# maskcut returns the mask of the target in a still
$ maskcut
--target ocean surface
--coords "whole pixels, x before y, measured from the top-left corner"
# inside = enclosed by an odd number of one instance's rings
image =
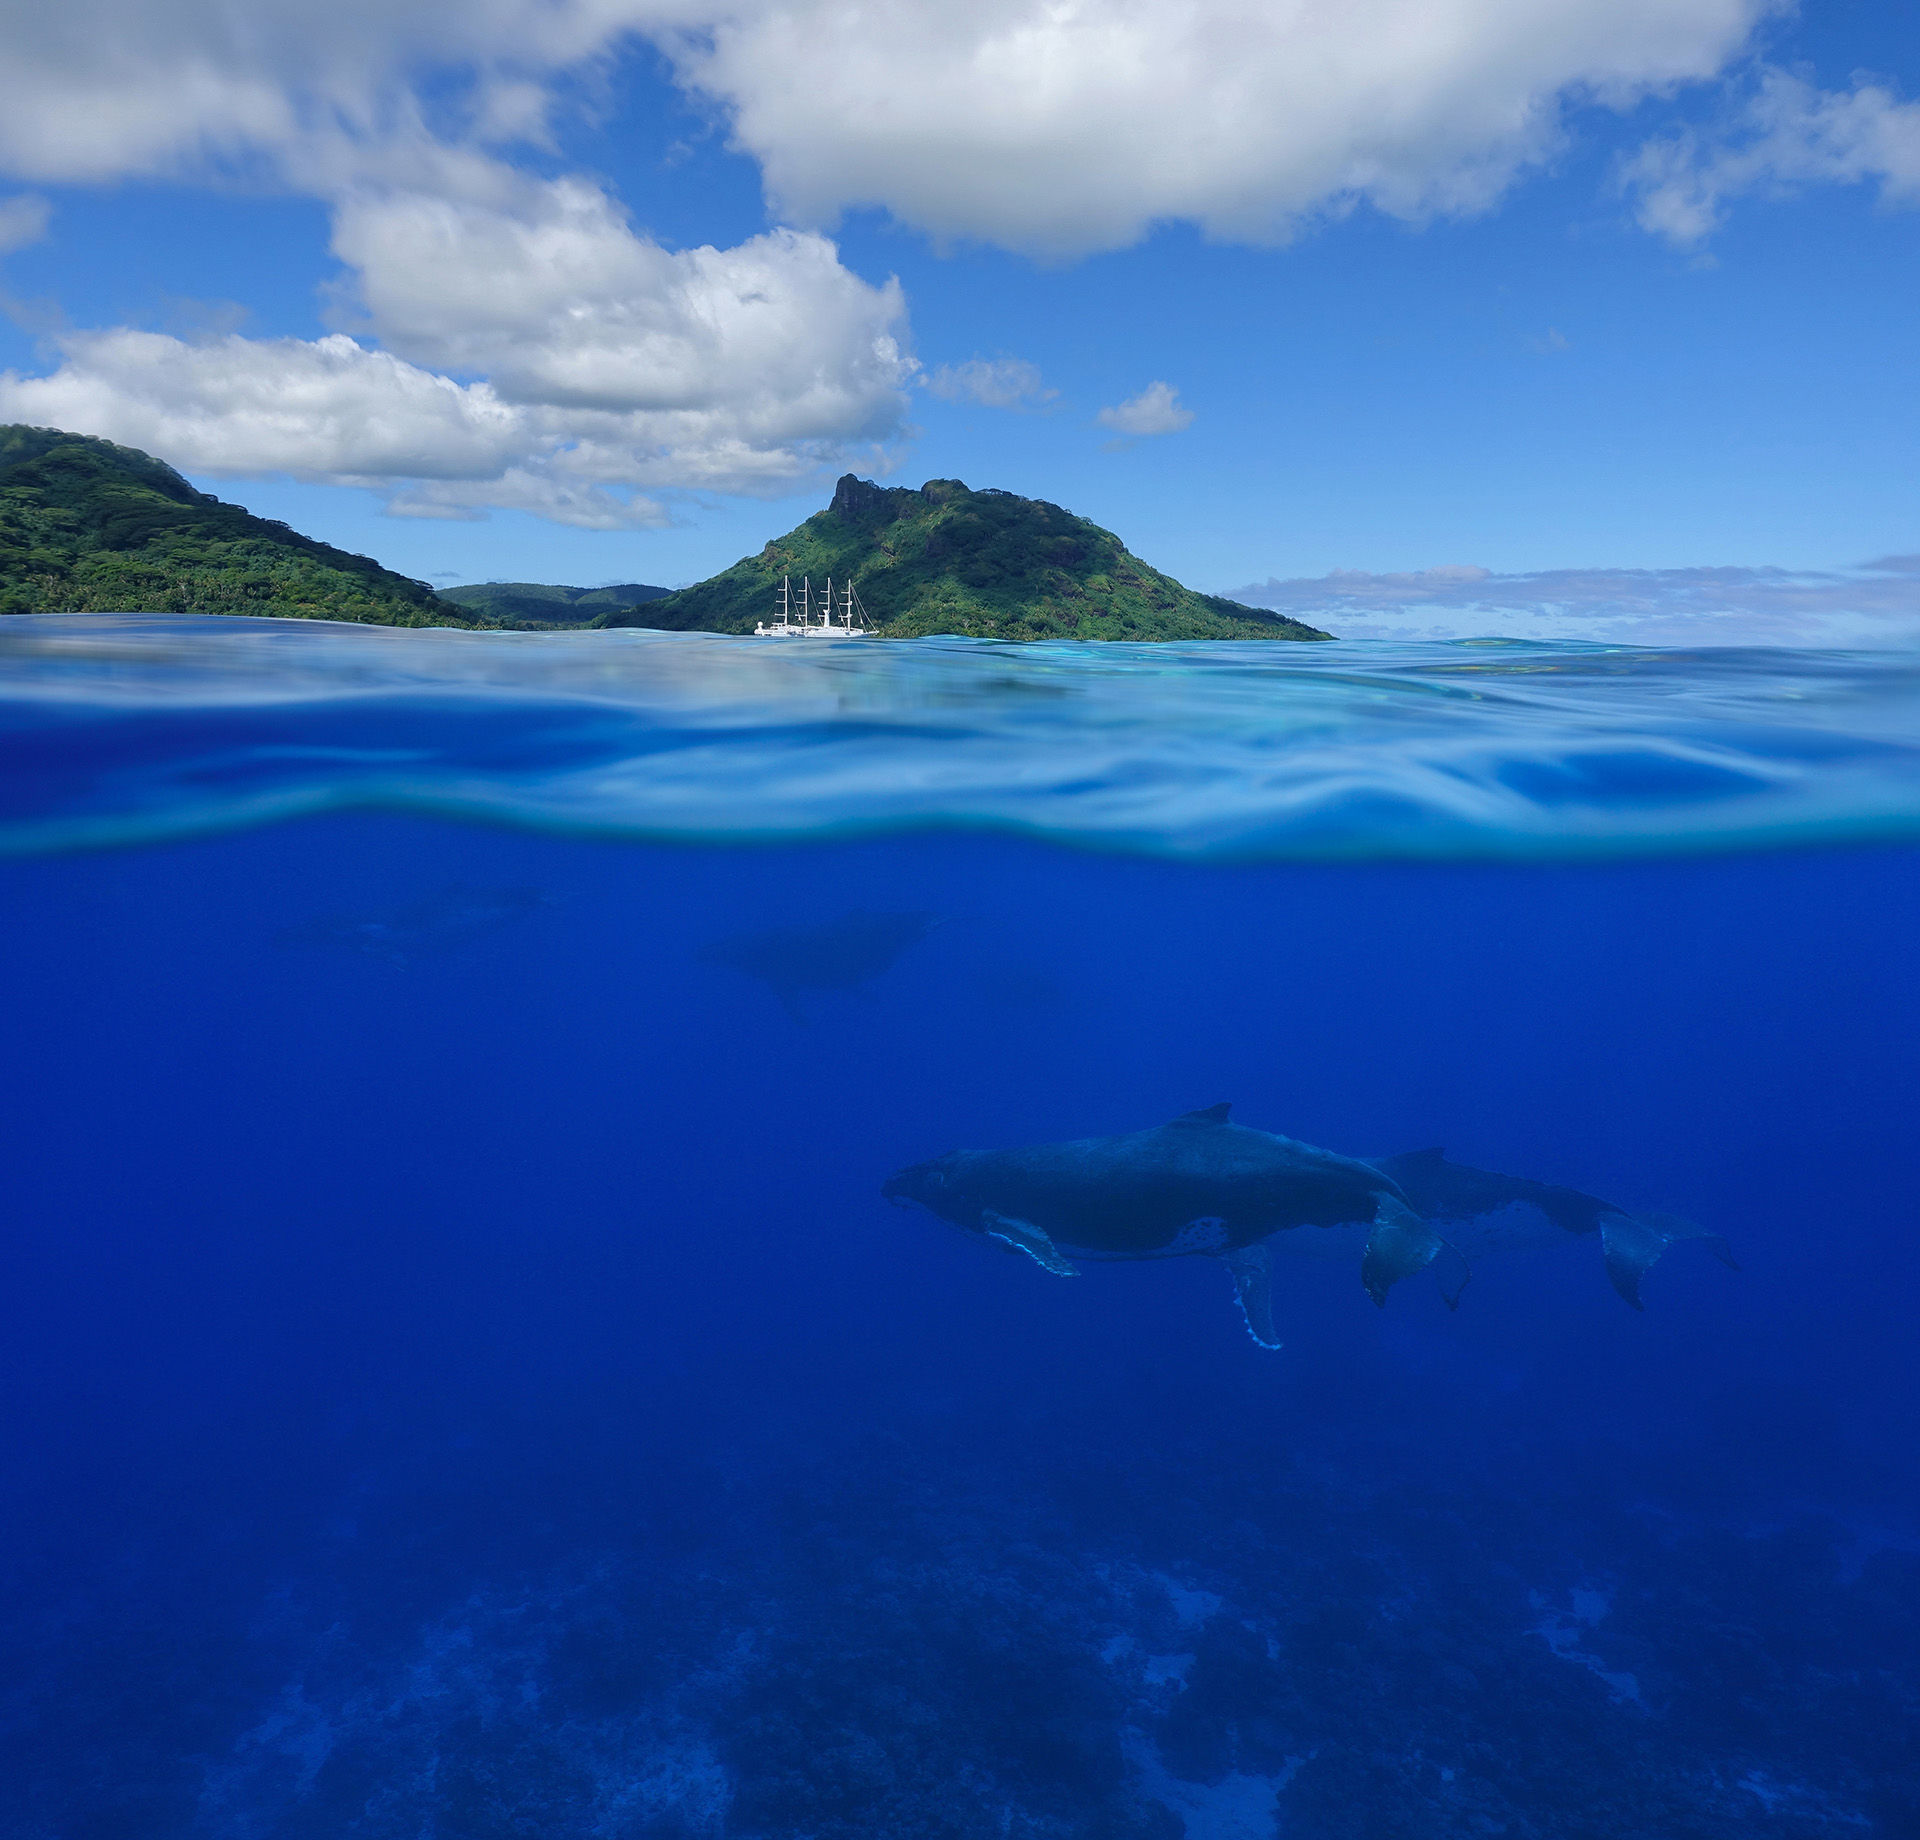
[[[0,1840],[1799,1840],[1920,1836],[1920,1128],[1920,655],[1513,644],[1126,647],[764,642],[659,634],[472,635],[244,621],[52,616],[0,621],[0,1219]],[[880,1194],[892,1172],[942,1154],[1139,1130],[1226,1100],[1240,1122],[1364,1159],[1423,1149],[1725,1236],[1739,1269],[1677,1240],[1627,1307],[1590,1233],[1484,1250],[1456,1311],[1424,1272],[1374,1307],[1353,1254],[1274,1258],[1278,1353],[1251,1340],[1217,1258],[1087,1264],[1077,1279]]]

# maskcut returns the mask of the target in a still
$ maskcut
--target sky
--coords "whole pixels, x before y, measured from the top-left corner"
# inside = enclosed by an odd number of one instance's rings
[[[1662,643],[1913,643],[1920,627],[1920,10],[1899,0],[1007,0],[248,0],[9,0],[0,15],[0,418],[99,434],[160,455],[208,490],[438,585],[489,579],[680,584],[708,576],[819,508],[841,471],[899,484],[954,476],[1067,504],[1188,584],[1302,614],[1345,635],[1599,637]]]

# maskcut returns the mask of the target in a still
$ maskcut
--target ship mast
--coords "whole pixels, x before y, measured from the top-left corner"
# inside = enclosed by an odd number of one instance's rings
[[[866,616],[850,576],[844,579],[837,598],[832,576],[826,577],[818,601],[820,611],[817,623],[813,616],[815,601],[810,576],[804,576],[797,596],[792,587],[790,574],[783,574],[778,592],[779,619],[772,623],[755,623],[755,636],[866,636]]]

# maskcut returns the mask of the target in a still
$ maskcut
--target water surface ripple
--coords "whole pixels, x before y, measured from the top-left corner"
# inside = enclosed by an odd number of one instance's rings
[[[1566,859],[1920,838],[1920,652],[1636,648],[1519,642],[1126,645],[754,640],[663,633],[484,634],[224,618],[57,615],[0,620],[0,847],[16,853],[135,843],[339,809],[399,809],[588,834],[711,842],[789,840],[939,827],[989,829],[1142,854],[1215,859]]]

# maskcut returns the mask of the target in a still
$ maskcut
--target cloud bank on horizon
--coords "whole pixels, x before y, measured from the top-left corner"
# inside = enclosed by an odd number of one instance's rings
[[[1344,638],[1442,640],[1495,636],[1552,641],[1587,639],[1631,645],[1903,646],[1920,642],[1920,554],[1883,557],[1844,572],[1734,566],[1654,569],[1567,569],[1502,574],[1470,564],[1398,573],[1337,571],[1322,577],[1254,582],[1230,591],[1231,598],[1320,624]]]
[[[939,244],[976,243],[1057,264],[1130,247],[1165,225],[1190,225],[1210,241],[1273,247],[1363,210],[1412,226],[1483,215],[1576,144],[1594,111],[1656,123],[1615,174],[1609,208],[1679,247],[1700,247],[1741,198],[1821,185],[1873,186],[1888,207],[1920,204],[1920,106],[1867,79],[1827,92],[1761,55],[1782,0],[1060,0],[501,0],[249,0],[66,0],[61,7],[11,8],[0,36],[0,173],[24,189],[0,200],[0,255],[46,234],[44,188],[144,181],[273,191],[322,201],[346,278],[326,337],[190,340],[123,324],[59,331],[46,370],[0,372],[0,418],[64,425],[148,448],[196,474],[365,486],[401,515],[461,519],[508,507],[587,529],[647,528],[669,520],[673,494],[780,495],[846,466],[882,471],[912,435],[913,392],[987,408],[1041,408],[1059,397],[1025,357],[918,363],[902,286],[854,273],[829,233],[846,212],[873,210]],[[731,247],[672,248],[638,229],[606,179],[563,170],[561,128],[602,106],[620,56],[645,47],[758,169],[772,227]],[[1158,381],[1093,418],[1126,445],[1191,423],[1173,383]],[[1689,96],[1720,99],[1706,117],[1656,118]]]

